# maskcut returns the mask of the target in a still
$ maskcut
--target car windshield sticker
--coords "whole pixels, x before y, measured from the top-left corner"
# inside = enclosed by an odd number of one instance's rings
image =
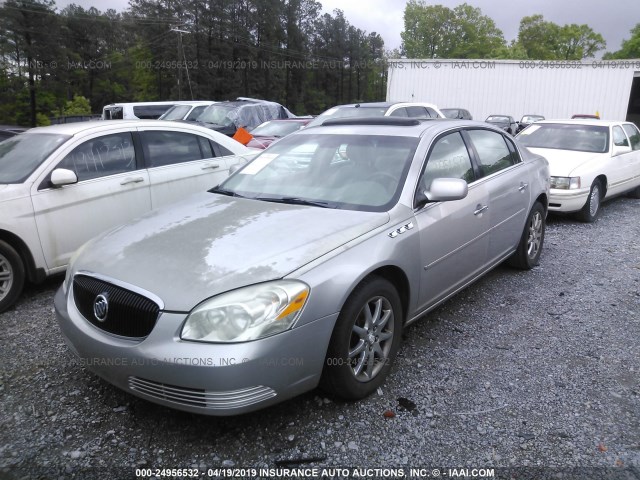
[[[535,132],[536,131],[542,126],[538,125],[530,125],[529,127],[524,130],[520,133],[521,136],[528,135]]]
[[[239,173],[241,174],[254,175],[259,172],[276,158],[279,154],[262,154],[250,163],[243,169]]]

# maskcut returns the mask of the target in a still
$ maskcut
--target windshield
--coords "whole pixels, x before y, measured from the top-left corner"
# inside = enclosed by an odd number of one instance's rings
[[[441,111],[446,118],[458,119],[458,109],[441,109]]]
[[[160,120],[180,120],[184,118],[184,117],[189,111],[191,107],[190,105],[175,105],[168,110],[164,114],[159,117]]]
[[[205,109],[197,119],[197,121],[202,122],[225,126],[229,126],[233,125],[233,120],[228,115],[238,108],[237,106],[230,106],[218,104],[213,104]]]
[[[22,183],[50,154],[68,140],[72,136],[57,134],[29,133],[23,133],[8,139],[0,143],[0,184]]]
[[[307,127],[309,127],[322,124],[327,119],[349,118],[364,117],[383,117],[387,110],[387,107],[341,106],[332,108],[326,111],[307,124]]]
[[[311,204],[322,207],[370,211],[386,211],[397,202],[418,142],[418,138],[364,135],[307,134],[289,136],[271,146],[267,153],[261,154],[215,189],[210,191],[230,195],[286,203]]]
[[[586,152],[601,153],[609,152],[609,130],[607,126],[585,125],[561,124],[532,124],[520,133],[518,137],[521,143],[528,147],[537,148],[545,148]]]
[[[255,136],[266,136],[283,137],[300,129],[304,126],[302,123],[294,121],[270,121],[260,125],[251,131],[251,134]]]
[[[510,123],[509,117],[505,116],[489,116],[486,120],[486,122],[503,123]]]

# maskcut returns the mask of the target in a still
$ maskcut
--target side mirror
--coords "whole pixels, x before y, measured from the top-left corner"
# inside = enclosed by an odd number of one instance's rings
[[[432,181],[428,190],[425,190],[424,194],[429,201],[451,201],[463,199],[468,195],[468,185],[466,181],[462,179],[452,178],[437,178]]]
[[[632,151],[631,147],[627,146],[620,146],[614,145],[613,148],[612,153],[612,157],[618,156],[624,154],[629,153]]]
[[[78,182],[77,174],[71,170],[62,168],[58,168],[53,170],[51,174],[50,182],[53,187],[61,187],[65,185],[74,184]]]

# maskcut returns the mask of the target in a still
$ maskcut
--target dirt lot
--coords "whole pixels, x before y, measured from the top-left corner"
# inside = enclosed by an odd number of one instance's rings
[[[333,401],[317,390],[269,409],[236,418],[204,417],[166,409],[121,392],[83,369],[67,350],[54,317],[52,299],[61,277],[27,290],[16,308],[0,315],[4,333],[0,341],[0,478],[136,478],[136,469],[175,468],[198,469],[234,468],[327,467],[400,468],[425,467],[423,478],[436,477],[432,470],[438,468],[442,477],[456,476],[454,468],[496,468],[494,478],[554,478],[562,468],[581,467],[561,478],[640,478],[640,200],[621,198],[605,204],[599,222],[585,225],[569,218],[550,217],[541,265],[528,273],[500,267],[407,330],[397,366],[380,393],[355,404]],[[226,471],[212,471],[213,476],[228,477]]]

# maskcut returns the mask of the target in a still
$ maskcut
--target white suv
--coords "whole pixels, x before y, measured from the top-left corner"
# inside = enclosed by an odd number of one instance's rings
[[[305,128],[322,124],[326,119],[351,118],[392,117],[409,118],[445,118],[444,114],[434,104],[421,102],[370,102],[368,103],[363,103],[340,105],[327,110],[308,123]]]
[[[101,232],[124,223],[153,209],[215,186],[226,177],[231,166],[255,154],[234,140],[209,129],[183,123],[136,120],[87,122],[35,128],[0,143],[0,313],[11,306],[21,293],[25,280],[37,282],[48,276],[65,270],[71,256],[78,247]]]

